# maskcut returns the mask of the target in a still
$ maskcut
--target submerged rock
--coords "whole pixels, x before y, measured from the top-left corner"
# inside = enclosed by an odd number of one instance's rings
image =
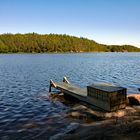
[[[132,106],[128,106],[124,109],[112,112],[106,112],[95,110],[93,110],[93,109],[83,105],[75,105],[75,106],[71,108],[68,112],[68,116],[76,119],[80,119],[84,120],[85,118],[85,120],[92,119],[94,122],[97,121],[105,119],[118,118],[125,116],[131,116],[135,115],[135,116],[139,115],[140,109],[140,107],[136,106],[138,107],[135,106],[131,107]]]
[[[70,124],[59,133],[51,137],[50,140],[70,140],[74,139],[87,140],[94,139],[103,140],[101,139],[108,140],[122,140],[126,139],[133,140],[139,140],[140,132],[140,95],[138,94],[132,94],[128,95],[128,103],[127,108],[112,112],[107,112],[96,109],[98,108],[93,108],[89,105],[81,103],[74,103],[72,104],[70,109],[66,112],[67,116],[73,119],[78,122],[79,119],[82,119],[83,124],[78,124],[72,123]],[[132,99],[134,98],[135,100]]]
[[[85,122],[97,121],[105,119],[109,119],[114,118],[126,116],[137,115],[139,114],[140,108],[139,108],[133,105],[140,105],[138,104],[140,101],[140,95],[138,94],[129,94],[128,97],[128,104],[126,108],[124,109],[119,110],[112,112],[101,111],[99,108],[91,106],[87,104],[80,102],[76,103],[74,102],[72,103],[71,101],[70,107],[71,107],[67,112],[67,117],[70,117],[76,119],[85,120]],[[63,94],[55,94],[54,96],[53,94],[53,99],[54,99],[58,98],[59,100],[60,102],[61,100],[61,98],[63,103],[69,102],[64,98]],[[134,98],[138,101],[135,102],[130,99]]]
[[[80,125],[80,124],[75,122],[71,122],[67,127],[60,130],[60,132],[52,136],[51,136],[49,140],[58,140],[63,139],[64,135],[66,135],[66,134],[74,132]]]
[[[79,130],[78,128],[74,134],[67,134],[61,139],[64,140],[70,140],[74,139],[87,140],[95,139],[100,140],[119,140],[117,139],[122,140],[126,139],[129,140],[139,140],[140,130],[140,117],[134,117],[132,120],[132,117],[122,117],[117,120],[115,119],[111,119],[103,121],[97,122],[90,124],[85,124],[80,127]]]

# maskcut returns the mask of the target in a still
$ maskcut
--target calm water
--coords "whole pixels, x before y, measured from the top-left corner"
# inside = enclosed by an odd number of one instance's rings
[[[134,92],[138,92],[137,88],[140,88],[140,53],[87,53],[83,54],[1,54],[0,57],[0,139],[6,140],[25,139],[39,139],[39,137],[45,139],[64,129],[69,122],[64,119],[66,119],[63,115],[65,111],[69,108],[57,101],[55,102],[50,100],[47,96],[48,95],[49,81],[51,79],[58,80],[62,80],[63,76],[67,76],[70,80],[70,81],[83,87],[87,85],[91,84],[95,82],[109,82],[128,88],[128,93]]]

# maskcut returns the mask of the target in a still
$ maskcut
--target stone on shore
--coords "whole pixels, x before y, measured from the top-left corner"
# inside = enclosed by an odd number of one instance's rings
[[[130,94],[126,97],[128,97],[128,101],[129,105],[140,105],[140,94]]]
[[[74,121],[82,120],[84,122],[76,126],[72,124],[72,128],[71,126],[69,131],[63,133],[59,133],[52,137],[53,140],[60,140],[58,139],[65,140],[77,139],[84,140],[89,140],[93,139],[102,140],[126,140],[124,139],[131,140],[139,140],[140,138],[140,95],[138,94],[129,94],[127,97],[128,103],[126,108],[117,111],[111,112],[107,112],[96,109],[91,108],[89,105],[81,103],[74,103],[66,114],[66,117],[74,119]]]

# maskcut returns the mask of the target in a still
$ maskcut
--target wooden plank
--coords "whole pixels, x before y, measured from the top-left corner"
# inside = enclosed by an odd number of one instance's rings
[[[56,84],[56,89],[63,90],[63,91],[67,91],[68,94],[68,92],[73,95],[74,94],[84,97],[88,96],[87,95],[87,89],[85,88],[81,88],[77,86],[71,85],[73,84],[69,84],[62,82],[54,82],[55,86]]]

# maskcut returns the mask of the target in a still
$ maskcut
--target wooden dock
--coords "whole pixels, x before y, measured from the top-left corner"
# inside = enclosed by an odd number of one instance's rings
[[[119,110],[117,109],[125,108],[126,104],[126,89],[122,87],[113,86],[111,85],[106,85],[108,84],[98,86],[99,87],[101,87],[98,89],[96,84],[96,86],[93,85],[93,87],[91,85],[91,89],[93,88],[95,87],[95,91],[89,90],[90,89],[90,86],[87,86],[87,88],[83,88],[70,84],[70,83],[65,76],[63,79],[63,82],[55,82],[51,80],[50,81],[50,85],[49,92],[51,92],[51,89],[52,87],[59,90],[66,95],[72,96],[73,97],[81,101],[85,102],[94,106],[98,107],[103,110],[110,111]],[[105,88],[106,90],[103,89]],[[116,90],[119,89],[118,91]]]
[[[61,91],[62,93],[67,94],[79,100],[80,100],[84,101],[87,96],[87,89],[86,88],[82,88],[71,84],[70,83],[65,76],[63,79],[63,82],[55,82],[51,80],[50,81],[50,87],[49,92],[51,92],[51,89],[52,87]]]

